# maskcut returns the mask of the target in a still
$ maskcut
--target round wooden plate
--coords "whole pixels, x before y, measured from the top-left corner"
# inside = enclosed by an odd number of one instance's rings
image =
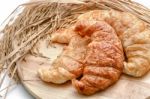
[[[122,76],[120,80],[115,84],[104,91],[99,92],[91,96],[86,96],[79,94],[71,84],[71,82],[67,82],[67,83],[61,85],[57,85],[49,83],[44,83],[46,82],[41,81],[37,73],[37,70],[41,67],[47,67],[51,66],[51,62],[61,53],[63,47],[62,45],[54,44],[48,47],[45,47],[46,42],[44,41],[40,41],[44,43],[38,43],[37,47],[33,48],[33,50],[36,54],[37,50],[38,50],[38,52],[46,57],[49,57],[49,59],[36,56],[29,54],[25,56],[25,58],[17,62],[18,72],[20,78],[22,82],[22,83],[25,87],[34,97],[42,99],[145,99],[149,97],[150,95],[150,74],[147,74],[145,77],[137,79],[123,75]],[[39,50],[38,49],[36,48],[39,48]]]

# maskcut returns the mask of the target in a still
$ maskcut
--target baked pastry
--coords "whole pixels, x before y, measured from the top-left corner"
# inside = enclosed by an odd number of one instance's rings
[[[83,71],[83,75],[80,80],[74,79],[73,78],[72,83],[78,91],[78,92],[86,95],[90,95],[93,94],[98,91],[106,89],[108,87],[118,81],[123,69],[123,62],[124,58],[122,46],[121,42],[117,36],[114,29],[108,24],[106,22],[102,21],[80,21],[76,23],[75,27],[75,31],[82,36],[88,36],[91,38],[91,42],[88,44],[87,49],[86,56],[84,62],[85,65]]]
[[[71,32],[69,32],[67,31],[71,31],[69,30],[62,31],[61,29],[61,33],[58,35],[54,33],[54,37],[55,36],[52,40],[54,42],[64,43],[68,43],[70,44],[66,47],[64,49],[60,56],[58,56],[57,60],[56,58],[50,67],[49,69],[45,68],[43,68],[39,69],[39,72],[38,72],[41,79],[46,82],[50,82],[54,83],[59,84],[65,83],[67,81],[78,77],[82,74],[83,70],[83,66],[82,62],[84,59],[86,51],[86,47],[89,42],[89,38],[85,37],[84,38],[76,34],[75,36],[72,36]],[[67,32],[68,32],[69,33],[65,33]],[[68,36],[69,35],[71,36]]]
[[[140,77],[147,73],[150,69],[150,33],[150,29],[145,22],[142,21],[135,16],[129,13],[125,12],[121,12],[113,10],[94,10],[89,12],[88,12],[79,16],[78,19],[79,20],[98,20],[96,21],[102,20],[106,22],[112,26],[115,30],[122,43],[124,50],[126,59],[124,63],[124,68],[123,72],[126,74],[136,77]]]
[[[51,41],[56,43],[67,44],[70,42],[71,38],[77,35],[78,34],[74,32],[73,27],[72,27],[68,29],[64,28],[58,29],[56,32],[52,33],[51,37]]]

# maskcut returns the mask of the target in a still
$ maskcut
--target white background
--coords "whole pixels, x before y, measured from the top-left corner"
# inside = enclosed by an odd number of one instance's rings
[[[4,21],[7,16],[20,4],[24,3],[30,0],[0,0],[0,24]],[[24,88],[20,83],[19,85],[18,85],[11,90],[8,94],[6,99],[34,99]],[[150,0],[133,0],[136,1],[150,8]],[[6,80],[5,84],[9,82],[7,80],[10,80],[8,79]],[[0,94],[1,95],[1,91]],[[1,99],[1,97],[0,98]]]

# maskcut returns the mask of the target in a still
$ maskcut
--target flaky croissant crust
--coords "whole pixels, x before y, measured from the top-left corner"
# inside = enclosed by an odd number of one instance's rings
[[[78,91],[83,94],[90,95],[98,91],[106,89],[108,87],[116,82],[119,78],[122,72],[123,66],[123,61],[124,59],[122,46],[121,42],[117,36],[114,30],[110,25],[103,21],[96,21],[92,20],[88,21],[87,20],[85,21],[80,21],[76,23],[75,27],[75,31],[79,33],[80,35],[85,36],[87,35],[91,37],[91,42],[88,44],[86,56],[84,62],[85,60],[85,65],[83,71],[83,75],[80,80],[74,79],[72,81],[73,84]]]
[[[79,20],[102,20],[106,22],[112,26],[115,30],[118,36],[122,42],[123,46],[125,52],[126,60],[124,63],[124,73],[135,77],[140,77],[146,74],[150,69],[150,33],[150,29],[145,22],[142,21],[135,16],[129,13],[125,12],[121,12],[113,10],[94,10],[89,12],[88,12],[79,16],[78,19]]]

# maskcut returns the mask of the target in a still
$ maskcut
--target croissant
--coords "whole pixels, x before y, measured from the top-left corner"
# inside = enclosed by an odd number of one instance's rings
[[[65,31],[60,30],[62,31],[61,32],[58,36],[57,31],[56,35],[54,32],[53,38],[51,40],[56,42],[63,43],[69,43],[69,45],[65,48],[64,49],[60,56],[58,56],[58,58],[53,61],[52,65],[49,69],[45,68],[40,68],[38,72],[41,79],[46,82],[50,82],[54,83],[59,84],[65,83],[67,81],[78,77],[82,74],[83,70],[83,66],[82,62],[85,56],[86,51],[86,47],[89,41],[89,38],[85,37],[83,38],[80,36],[76,34],[76,36],[69,36],[68,35],[70,30],[65,29]]]
[[[79,20],[98,20],[96,21],[102,20],[106,22],[112,26],[115,30],[118,36],[122,42],[125,53],[126,59],[124,63],[124,67],[123,72],[126,74],[136,77],[140,77],[146,74],[150,69],[150,30],[146,23],[139,19],[135,16],[129,13],[125,12],[121,12],[113,10],[94,10],[89,12],[88,12],[79,16],[78,19]]]
[[[77,35],[78,34],[73,31],[73,27],[72,27],[68,29],[64,28],[58,29],[56,32],[52,33],[51,37],[51,41],[54,42],[64,44],[68,44],[70,42],[71,38]]]
[[[106,89],[108,87],[116,82],[119,78],[122,72],[123,68],[123,62],[124,58],[123,51],[122,47],[121,42],[117,36],[113,28],[105,22],[103,21],[80,21],[76,23],[75,27],[75,31],[82,36],[87,36],[91,37],[91,42],[88,44],[87,49],[86,56],[84,61],[85,65],[83,71],[83,75],[80,80],[74,79],[73,78],[72,83],[78,91],[78,92],[86,95],[90,95],[98,91]]]

